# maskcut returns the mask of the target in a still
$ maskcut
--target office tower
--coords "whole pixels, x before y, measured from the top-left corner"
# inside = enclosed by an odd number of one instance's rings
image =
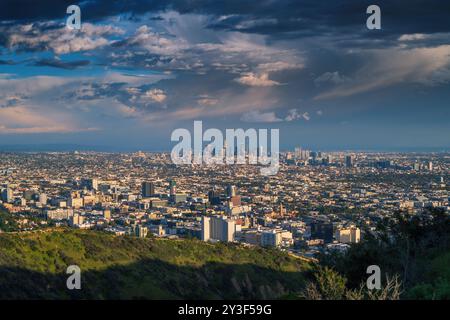
[[[308,160],[310,158],[311,152],[307,150],[302,150],[301,156],[301,160]]]
[[[220,204],[220,199],[219,195],[215,189],[208,191],[208,200],[211,205],[216,205]]]
[[[13,202],[13,192],[8,186],[7,188],[3,190],[2,195],[2,200],[5,202],[9,203]]]
[[[311,224],[311,238],[314,239],[323,239],[325,244],[326,243],[331,243],[333,240],[333,224],[331,223],[319,222],[315,222]]]
[[[169,183],[170,195],[175,195],[176,193],[176,182],[174,180],[170,180]]]
[[[94,190],[98,190],[98,180],[96,179],[82,179],[81,183],[81,187],[92,191]]]
[[[47,195],[45,193],[41,193],[40,195],[39,193],[39,203],[42,205],[47,205]]]
[[[149,182],[143,182],[142,185],[142,192],[141,190],[142,197],[146,198],[147,197],[151,197],[155,194],[154,185],[153,183]]]
[[[213,189],[214,190],[210,190],[208,193],[208,200],[211,204],[213,201],[213,200],[217,195],[215,190]]]
[[[328,155],[327,158],[327,163],[329,164],[333,163],[333,156],[332,155]]]
[[[353,167],[354,163],[353,162],[353,156],[351,155],[347,155],[345,158],[346,167],[351,168],[349,167]]]
[[[232,185],[227,185],[226,191],[227,197],[232,198],[230,197],[236,196],[236,186]]]
[[[281,230],[266,230],[268,231],[263,231],[261,234],[260,243],[261,241],[261,246],[266,247],[277,247],[281,244],[282,238]]]
[[[296,160],[301,160],[302,158],[302,149],[298,147],[297,146],[294,150],[294,156]]]
[[[432,161],[429,161],[428,165],[428,169],[429,171],[433,171],[433,165]]]
[[[414,163],[413,168],[415,171],[420,171],[420,163],[416,163],[418,162]]]

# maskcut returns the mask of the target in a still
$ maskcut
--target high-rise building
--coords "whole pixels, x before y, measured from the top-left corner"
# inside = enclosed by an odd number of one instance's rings
[[[346,167],[351,168],[349,167],[353,167],[354,164],[353,157],[352,155],[348,155],[345,157],[345,161]]]
[[[348,228],[344,228],[336,230],[336,239],[338,242],[345,243],[356,243],[360,242],[360,237],[361,237],[359,228],[353,226]]]
[[[206,241],[208,241],[210,238],[210,218],[208,217],[202,217],[201,232],[201,240]]]
[[[150,182],[143,182],[141,187],[142,189],[141,193],[143,198],[152,197],[155,193],[155,191],[154,184]]]
[[[176,182],[174,180],[170,180],[169,183],[170,195],[175,195],[176,193]]]
[[[428,165],[428,169],[429,171],[433,171],[433,165],[432,161],[429,161]]]
[[[236,186],[232,185],[227,185],[226,191],[227,197],[231,198],[232,197],[236,196]]]
[[[231,242],[235,240],[235,234],[236,228],[235,221],[231,219],[228,219],[224,217],[202,217],[202,240],[207,241],[211,239],[226,242]]]
[[[41,193],[40,195],[39,193],[39,203],[44,206],[47,205],[47,195],[45,193]]]
[[[8,186],[7,188],[3,190],[1,195],[2,201],[9,203],[13,202],[13,191]]]
[[[323,239],[325,243],[329,243],[333,242],[333,225],[332,223],[320,222],[315,222],[311,224],[311,238],[314,239]]]
[[[84,206],[84,202],[83,198],[75,198],[71,197],[70,199],[69,197],[67,204],[69,207],[76,208],[80,208]]]
[[[98,180],[96,179],[82,179],[81,182],[81,187],[90,190],[98,190]]]
[[[266,247],[278,247],[281,243],[282,239],[281,230],[266,230],[261,233],[261,239],[260,237],[261,245],[261,246]]]

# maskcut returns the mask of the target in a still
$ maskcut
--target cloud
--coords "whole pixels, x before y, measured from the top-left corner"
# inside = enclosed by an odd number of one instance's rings
[[[0,58],[0,65],[14,65],[14,62],[11,60],[1,60]]]
[[[308,112],[301,113],[296,109],[291,109],[288,111],[288,115],[283,119],[288,122],[294,121],[299,119],[303,119],[308,121],[310,120],[310,116]]]
[[[199,104],[199,105],[204,106],[212,106],[216,105],[219,101],[218,99],[210,97],[209,95],[200,95],[197,100]]]
[[[400,41],[408,41],[423,40],[430,37],[429,36],[429,35],[418,33],[414,34],[406,34],[402,35],[397,39]]]
[[[336,72],[327,72],[321,75],[314,80],[314,83],[318,86],[329,83],[334,84],[342,84],[350,80],[350,79],[344,76],[341,76],[338,71],[334,71]]]
[[[106,37],[118,34],[123,34],[123,30],[119,28],[107,25],[95,25],[88,23],[83,23],[81,30],[70,30],[63,25],[52,22],[8,26],[0,26],[0,30],[3,35],[3,41],[5,46],[9,49],[15,51],[43,51],[50,50],[57,54],[63,54],[91,50],[99,48],[109,44],[113,42]]]
[[[59,68],[68,70],[72,70],[77,68],[80,67],[85,66],[90,64],[90,61],[88,60],[65,61],[62,61],[58,59],[42,59],[37,61],[33,64],[36,66],[45,66]]]
[[[170,38],[159,33],[153,31],[152,28],[146,25],[143,25],[138,28],[133,36],[129,38],[124,41],[118,42],[114,46],[119,47],[139,46],[147,50],[148,52],[159,55],[178,55],[184,50],[189,48],[188,43],[184,39],[178,38]]]
[[[293,63],[282,61],[275,61],[277,62],[273,62],[263,63],[258,65],[257,68],[259,71],[268,73],[271,72],[277,72],[286,70],[301,69],[305,66],[301,63]]]
[[[283,120],[279,119],[274,112],[268,112],[252,111],[242,115],[241,120],[242,121],[246,122],[267,123],[279,122]]]
[[[6,108],[15,106],[23,102],[26,98],[27,97],[23,95],[11,94],[13,95],[8,95],[2,99],[0,99],[0,108]]]
[[[42,115],[30,109],[23,106],[18,106],[16,107],[0,108],[0,134],[24,134],[47,133],[64,133],[88,131],[98,130],[95,128],[81,128],[75,127],[73,122],[69,121],[66,122],[57,116],[46,115]]]
[[[250,86],[261,87],[268,87],[277,85],[281,84],[277,82],[269,79],[267,73],[263,73],[259,75],[252,73],[247,73],[236,79],[234,80],[244,85]]]
[[[446,71],[450,66],[450,45],[443,45],[438,47],[405,49],[398,48],[392,49],[374,49],[363,51],[368,57],[367,64],[360,68],[351,76],[352,80],[346,82],[320,94],[315,97],[316,100],[349,96],[402,83],[419,83],[427,85],[434,85],[450,81],[450,71]]]
[[[160,103],[166,100],[167,97],[163,90],[154,88],[147,91],[143,94],[142,98],[151,100],[152,101]]]

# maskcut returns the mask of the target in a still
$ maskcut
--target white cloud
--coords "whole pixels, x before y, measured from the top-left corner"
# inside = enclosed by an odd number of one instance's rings
[[[210,97],[211,96],[205,95],[200,95],[197,100],[200,105],[203,106],[212,106],[216,105],[219,101],[218,99]]]
[[[263,73],[259,75],[252,73],[247,73],[236,79],[234,80],[244,85],[259,87],[266,87],[273,86],[281,84],[277,82],[269,79],[268,77],[268,73]]]
[[[278,118],[274,112],[262,112],[255,110],[256,111],[251,111],[247,113],[243,114],[242,118],[241,116],[241,121],[248,122],[254,122],[267,123],[278,122],[283,121],[279,118]]]
[[[262,72],[270,73],[268,72],[277,72],[286,70],[301,69],[305,66],[301,63],[293,63],[282,61],[277,61],[275,62],[271,62],[259,64],[256,68]]]
[[[160,103],[166,100],[167,97],[164,91],[160,89],[154,88],[147,91],[143,94],[141,98],[146,99],[152,100],[152,101]]]
[[[21,25],[17,26],[0,28],[0,30],[5,36],[7,40],[7,46],[11,49],[16,49],[25,48],[35,50],[51,50],[57,54],[62,54],[96,49],[111,43],[105,36],[116,34],[121,34],[125,31],[119,28],[107,25],[95,25],[88,23],[83,23],[81,30],[77,31],[71,30],[63,26],[58,28],[41,30],[40,27],[44,26],[43,24],[25,25]]]
[[[299,119],[303,119],[308,121],[310,120],[310,116],[308,112],[301,113],[296,109],[295,108],[289,110],[287,115],[284,120],[288,122],[294,121]]]
[[[423,40],[427,38],[429,36],[425,34],[415,33],[417,34],[405,34],[399,37],[398,40],[401,41],[408,41]]]
[[[188,42],[183,39],[174,37],[170,38],[166,37],[159,33],[154,32],[151,28],[146,25],[143,25],[137,29],[133,37],[132,37],[126,42],[132,45],[139,45],[147,50],[152,53],[161,55],[165,56],[170,55],[178,55],[184,50],[189,48]]]
[[[0,110],[0,134],[24,134],[47,133],[63,133],[98,130],[95,128],[84,128],[76,127],[72,121],[66,121],[57,114],[49,115],[43,115],[29,108],[22,106],[2,108]]]

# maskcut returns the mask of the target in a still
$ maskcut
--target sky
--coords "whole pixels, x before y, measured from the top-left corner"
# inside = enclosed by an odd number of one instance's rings
[[[171,132],[178,127],[192,130],[194,120],[203,120],[203,128],[259,128],[280,129],[280,149],[292,149],[297,146],[319,150],[449,150],[450,143],[450,1],[391,1],[243,0],[118,0],[54,1],[0,0],[0,145],[57,145],[104,146],[117,150],[169,151],[175,143],[170,141]],[[366,8],[374,3],[381,8],[381,30],[368,30]],[[81,30],[67,29],[67,7],[74,4],[81,8]]]

